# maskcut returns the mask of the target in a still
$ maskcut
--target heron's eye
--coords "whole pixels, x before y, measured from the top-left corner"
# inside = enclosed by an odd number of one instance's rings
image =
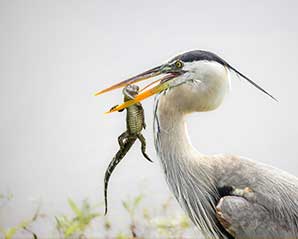
[[[183,65],[182,61],[178,60],[175,62],[175,67],[178,68],[182,68],[183,66]]]

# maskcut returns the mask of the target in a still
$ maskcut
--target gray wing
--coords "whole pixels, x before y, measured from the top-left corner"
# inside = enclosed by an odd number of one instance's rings
[[[229,186],[238,189],[243,189],[247,187],[253,191],[248,195],[236,195],[232,193],[228,196],[224,195],[217,204],[216,213],[220,222],[225,229],[237,238],[298,238],[298,179],[294,176],[273,167],[247,159],[234,157],[224,157],[222,162],[217,165],[217,187]]]
[[[298,235],[294,235],[289,225],[285,221],[276,219],[271,216],[270,212],[260,205],[252,203],[242,197],[234,196],[226,196],[221,198],[216,208],[216,214],[219,221],[226,230],[236,238],[264,238],[269,239],[274,238],[278,239],[283,238],[296,238]]]

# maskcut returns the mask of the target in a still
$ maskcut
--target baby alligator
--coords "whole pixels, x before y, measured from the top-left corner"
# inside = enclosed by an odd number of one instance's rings
[[[141,143],[141,150],[144,157],[151,162],[152,162],[148,155],[146,153],[146,141],[144,137],[141,132],[146,126],[145,124],[144,111],[141,103],[137,103],[132,105],[127,108],[126,122],[127,128],[125,132],[118,137],[118,141],[120,148],[110,163],[105,173],[104,184],[105,216],[107,213],[107,195],[108,185],[109,179],[113,171],[117,165],[124,157],[138,138]],[[134,98],[138,95],[139,89],[138,85],[127,85],[123,90],[124,97],[124,101],[130,100]]]

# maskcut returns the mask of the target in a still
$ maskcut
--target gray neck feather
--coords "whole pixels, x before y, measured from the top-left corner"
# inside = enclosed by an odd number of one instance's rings
[[[215,214],[215,202],[218,197],[214,183],[214,173],[207,157],[197,151],[192,145],[188,136],[184,114],[169,106],[165,101],[161,100],[162,95],[158,95],[155,100],[154,115],[154,133],[155,147],[165,174],[167,182],[174,195],[182,207],[194,223],[208,238],[224,238],[218,225]]]

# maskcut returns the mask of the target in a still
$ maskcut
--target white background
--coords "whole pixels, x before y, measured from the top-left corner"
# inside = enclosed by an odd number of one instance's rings
[[[34,208],[31,199],[42,198],[44,210],[50,217],[68,211],[66,202],[67,196],[79,201],[87,197],[96,202],[103,200],[103,173],[118,148],[116,139],[125,128],[124,114],[102,115],[105,110],[122,101],[121,90],[96,97],[92,95],[96,91],[162,63],[178,53],[192,49],[205,49],[216,53],[278,98],[278,104],[246,82],[232,74],[232,90],[221,107],[216,111],[192,115],[189,120],[189,130],[194,145],[204,153],[232,153],[244,156],[276,166],[296,175],[298,168],[298,116],[297,111],[298,63],[298,28],[297,1],[157,1],[44,1],[0,0],[0,160],[0,192],[12,192],[15,199],[0,223],[5,226],[12,225],[31,214]],[[169,194],[153,145],[152,132],[152,117],[153,99],[144,101],[147,123],[146,135],[148,146],[148,153],[156,163],[150,165],[141,155],[138,143],[128,154],[125,160],[118,166],[111,179],[109,191],[110,217],[114,218],[116,230],[121,229],[126,216],[121,209],[121,201],[129,195],[136,195],[141,189],[146,195],[146,201],[149,207],[158,206]],[[41,224],[37,230],[46,236],[50,227]]]

